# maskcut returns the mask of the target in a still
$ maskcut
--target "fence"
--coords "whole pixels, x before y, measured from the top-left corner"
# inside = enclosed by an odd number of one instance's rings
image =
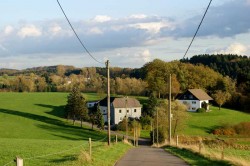
[[[19,166],[23,166],[25,163],[26,162],[30,160],[34,160],[47,158],[47,157],[61,154],[65,154],[66,152],[70,152],[78,149],[83,151],[88,152],[90,158],[91,160],[92,156],[93,149],[94,151],[96,147],[100,147],[104,145],[103,142],[107,137],[105,137],[101,139],[93,142],[91,138],[89,138],[89,140],[82,144],[78,146],[73,147],[68,149],[63,150],[52,153],[40,155],[29,157],[23,157],[17,156],[16,158],[9,162],[3,165],[6,166],[14,165]],[[116,134],[114,142],[117,143],[117,136]]]
[[[179,136],[177,135],[172,142],[175,142],[175,146],[181,148],[185,148],[198,153],[207,157],[219,160],[226,160],[231,162],[237,165],[246,165],[246,166],[250,165],[250,161],[246,160],[249,155],[250,146],[245,146],[241,145],[241,146],[216,138],[213,139],[209,138],[204,138],[196,136],[192,137],[193,136]]]

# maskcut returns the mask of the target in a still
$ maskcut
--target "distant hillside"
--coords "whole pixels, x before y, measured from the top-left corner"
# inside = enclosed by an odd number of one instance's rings
[[[237,83],[240,83],[250,81],[250,58],[246,56],[232,55],[233,54],[223,55],[210,55],[204,54],[206,55],[196,55],[189,59],[184,60],[183,62],[188,62],[192,64],[202,64],[211,68],[225,76],[229,76],[234,79],[237,79]]]
[[[74,74],[78,75],[84,70],[88,71],[95,70],[96,73],[102,76],[106,77],[106,69],[104,66],[103,68],[99,67],[91,67],[77,68],[73,66],[60,65],[57,65],[53,66],[46,66],[29,68],[21,70],[9,69],[4,69],[6,68],[0,69],[0,76],[6,74],[10,76],[20,75],[21,74],[28,75],[31,73],[33,73],[40,76],[46,74],[53,74],[57,73],[58,67],[58,66],[62,66],[64,68],[65,72],[65,76],[70,76],[68,75]],[[125,68],[115,67],[111,67],[110,70],[110,77],[113,78],[119,77],[123,78],[130,77],[137,78],[141,78],[141,69]]]
[[[0,76],[5,75],[3,74],[12,75],[15,73],[19,72],[19,70],[11,69],[1,68],[0,71]]]

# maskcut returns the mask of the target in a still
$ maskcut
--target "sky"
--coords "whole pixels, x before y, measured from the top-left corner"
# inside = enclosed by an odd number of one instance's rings
[[[0,68],[22,69],[41,66],[60,65],[72,65],[76,67],[89,67],[93,66],[104,67],[106,59],[110,61],[110,66],[117,67],[123,67],[138,68],[151,61],[157,58],[166,61],[178,60],[182,58],[199,24],[207,6],[210,0],[204,0],[200,1],[194,0],[117,0],[59,0],[59,1],[76,32],[88,50],[100,63],[97,62],[90,57],[83,48],[78,41],[66,20],[56,0],[41,0],[37,1],[31,0],[9,0],[0,2]],[[194,55],[203,54],[230,54],[250,55],[250,0],[213,0],[211,5],[198,33],[186,57],[190,58]]]

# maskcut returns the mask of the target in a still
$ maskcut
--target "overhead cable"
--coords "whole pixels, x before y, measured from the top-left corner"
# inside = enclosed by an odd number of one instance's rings
[[[184,59],[190,48],[198,32],[203,21],[210,6],[212,2],[212,0],[210,0],[210,1],[203,16],[201,21],[192,39],[183,57],[183,59]]]
[[[59,1],[60,0],[57,0],[57,2],[66,19],[72,30],[77,38],[81,45],[90,57],[97,62],[101,64],[105,64],[95,58],[86,47],[81,40],[76,32],[67,16],[62,7]]]

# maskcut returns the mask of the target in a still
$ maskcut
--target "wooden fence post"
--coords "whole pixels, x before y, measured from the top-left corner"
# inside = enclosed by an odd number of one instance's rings
[[[178,147],[178,134],[176,137],[176,147]]]
[[[89,153],[91,159],[92,157],[92,145],[91,138],[89,138]]]
[[[115,142],[117,145],[117,134],[115,137]]]
[[[16,157],[16,166],[23,166],[23,159],[19,157]]]
[[[224,146],[222,146],[221,159],[222,160],[224,160]]]
[[[200,141],[199,144],[199,153],[201,154],[202,143]]]

